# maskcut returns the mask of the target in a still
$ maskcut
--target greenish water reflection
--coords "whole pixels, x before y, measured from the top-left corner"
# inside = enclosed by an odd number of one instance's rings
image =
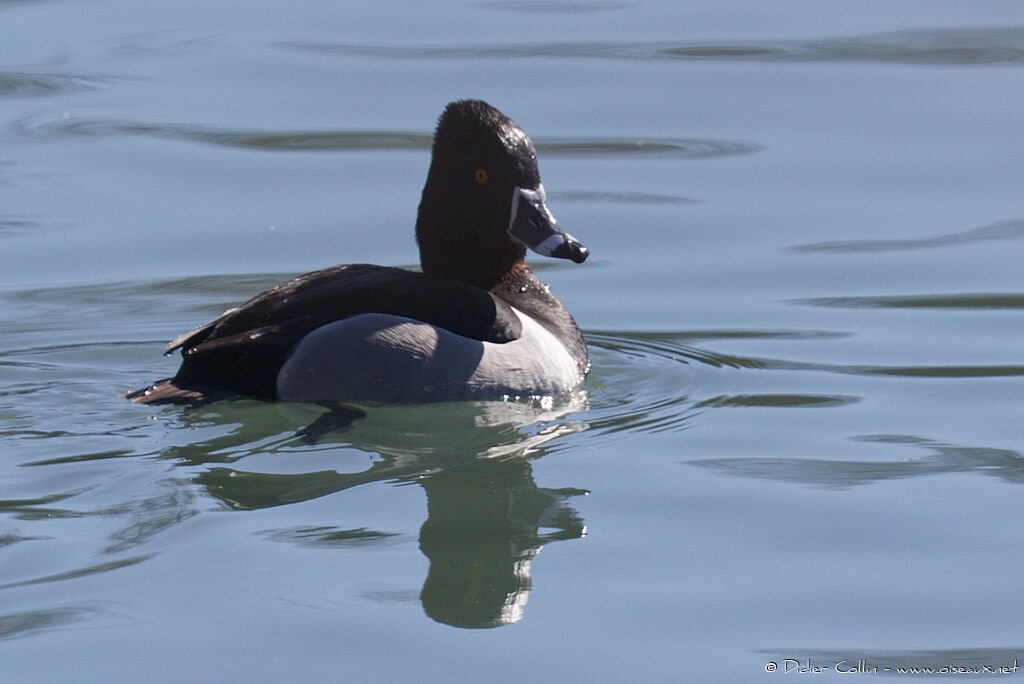
[[[419,548],[431,563],[419,598],[426,613],[437,622],[464,628],[489,628],[519,621],[532,586],[531,562],[544,545],[556,541],[583,537],[586,525],[567,500],[588,492],[574,488],[545,489],[534,482],[531,461],[546,455],[545,443],[557,436],[584,428],[571,423],[545,424],[570,412],[537,410],[528,406],[496,402],[435,407],[379,407],[343,428],[344,446],[377,455],[369,468],[359,472],[328,470],[288,473],[257,472],[222,466],[209,467],[193,478],[214,497],[233,510],[243,511],[295,504],[374,482],[417,483],[426,493],[428,514],[419,531]],[[348,528],[343,525],[267,531],[267,538],[326,549],[385,543],[399,535],[393,532]],[[231,433],[202,443],[168,449],[163,455],[195,465],[238,461],[253,453],[247,430],[240,426]],[[304,430],[262,441],[262,449],[283,450],[303,440]],[[267,413],[301,411],[300,407],[243,402]],[[230,420],[231,408],[228,402],[221,418]],[[195,417],[208,425],[209,411]]]

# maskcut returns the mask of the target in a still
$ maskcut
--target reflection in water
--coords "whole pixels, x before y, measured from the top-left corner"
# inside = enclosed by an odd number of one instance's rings
[[[139,546],[164,530],[181,523],[199,513],[193,506],[193,497],[191,492],[179,488],[176,483],[164,483],[169,484],[167,493],[130,501],[100,512],[105,515],[115,515],[126,524],[112,534],[110,544],[102,549],[103,553],[117,553]]]
[[[279,42],[280,47],[305,51],[386,58],[409,59],[541,58],[545,59],[660,60],[770,62],[791,63],[818,62],[874,62],[906,64],[944,65],[1016,64],[1024,61],[1024,26],[907,30],[846,37],[833,37],[812,39],[699,42],[572,42],[440,46],[359,45],[315,42]]]
[[[565,503],[568,497],[585,493],[574,489],[551,490],[538,488],[533,481],[530,464],[521,458],[495,461],[477,461],[457,469],[437,473],[420,480],[427,494],[428,516],[420,531],[420,549],[430,560],[430,569],[421,594],[424,610],[437,621],[460,627],[494,627],[519,621],[532,584],[530,564],[545,543],[582,537],[586,529],[575,511]],[[553,530],[545,535],[537,531],[542,527]]]
[[[78,510],[74,508],[54,505],[87,492],[87,488],[30,499],[12,500],[0,500],[0,513],[8,514],[25,521],[47,521],[93,517],[114,518],[123,524],[111,533],[109,543],[99,551],[104,554],[117,554],[144,544],[157,534],[198,514],[193,505],[193,495],[186,490],[181,490],[176,482],[164,482],[168,489],[166,493],[130,499],[124,503],[92,510]],[[60,573],[2,585],[0,588],[65,580],[110,571],[135,564],[155,554],[147,554],[80,567]],[[119,458],[134,452],[118,451],[76,455],[23,463],[22,466],[41,466]],[[48,538],[6,534],[0,536],[0,547],[27,540]]]
[[[859,441],[913,446],[928,451],[927,455],[915,460],[881,461],[851,461],[796,458],[721,458],[687,461],[686,464],[710,469],[731,476],[789,482],[827,488],[843,488],[889,480],[952,472],[985,474],[1013,483],[1024,483],[1024,459],[1019,452],[1006,449],[953,445],[910,436],[898,435],[870,435],[854,438]]]
[[[835,253],[868,253],[937,248],[991,241],[1015,240],[1024,237],[1024,221],[1018,219],[984,226],[959,232],[912,239],[861,239],[829,241],[793,246],[794,251],[810,253],[822,252]]]
[[[557,422],[580,405],[551,412],[516,403],[482,402],[428,406],[368,408],[365,419],[357,420],[345,431],[346,445],[379,456],[368,469],[347,474],[333,470],[286,474],[251,472],[220,466],[206,469],[194,478],[215,497],[237,511],[299,503],[371,482],[418,483],[427,495],[428,516],[420,530],[418,545],[431,564],[419,598],[425,611],[435,621],[464,628],[495,627],[520,620],[532,583],[530,562],[547,542],[583,537],[586,529],[576,512],[566,503],[569,497],[587,493],[577,489],[547,489],[536,486],[529,461],[545,454],[544,444],[557,436],[580,430],[586,426]],[[269,539],[322,548],[345,548],[386,543],[399,537],[396,533],[328,526],[315,526],[263,532]],[[238,432],[203,443],[166,451],[164,455],[197,464],[240,460],[245,453],[232,453],[238,445]],[[247,440],[247,448],[284,450],[299,438],[294,435],[257,445]]]

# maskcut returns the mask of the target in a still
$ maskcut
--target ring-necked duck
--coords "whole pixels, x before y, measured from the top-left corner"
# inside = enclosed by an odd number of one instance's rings
[[[572,316],[524,262],[526,246],[543,255],[583,263],[589,252],[574,237],[560,230],[547,206],[533,143],[516,123],[483,101],[464,100],[449,104],[440,118],[434,138],[432,158],[417,217],[416,234],[423,273],[367,264],[342,265],[303,275],[272,288],[209,323],[168,343],[165,352],[182,349],[183,363],[175,376],[124,396],[137,403],[202,403],[238,393],[268,400],[417,402],[556,395],[578,386],[590,368],[584,339]]]

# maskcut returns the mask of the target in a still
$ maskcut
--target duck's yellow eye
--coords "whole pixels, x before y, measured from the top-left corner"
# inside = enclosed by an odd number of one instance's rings
[[[477,183],[482,185],[488,181],[489,177],[487,172],[482,168],[480,168],[475,171],[474,177]]]

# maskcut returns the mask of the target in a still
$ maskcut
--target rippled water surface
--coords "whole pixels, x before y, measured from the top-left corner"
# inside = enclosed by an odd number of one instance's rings
[[[1024,12],[1018,2],[778,3],[573,2],[122,3],[42,1],[0,3],[0,648],[4,681],[743,682],[811,673],[820,682],[925,667],[1004,678],[1024,674],[1021,589],[1024,473],[1024,294],[1020,267],[1024,238]],[[359,407],[364,414],[331,415],[321,406],[236,399],[194,408],[132,406],[118,395],[174,372],[163,343],[291,275],[347,261],[414,267],[413,225],[436,117],[450,99],[482,97],[515,118],[534,139],[553,212],[593,253],[585,265],[535,260],[534,266],[583,326],[594,366],[581,392],[560,400]]]

